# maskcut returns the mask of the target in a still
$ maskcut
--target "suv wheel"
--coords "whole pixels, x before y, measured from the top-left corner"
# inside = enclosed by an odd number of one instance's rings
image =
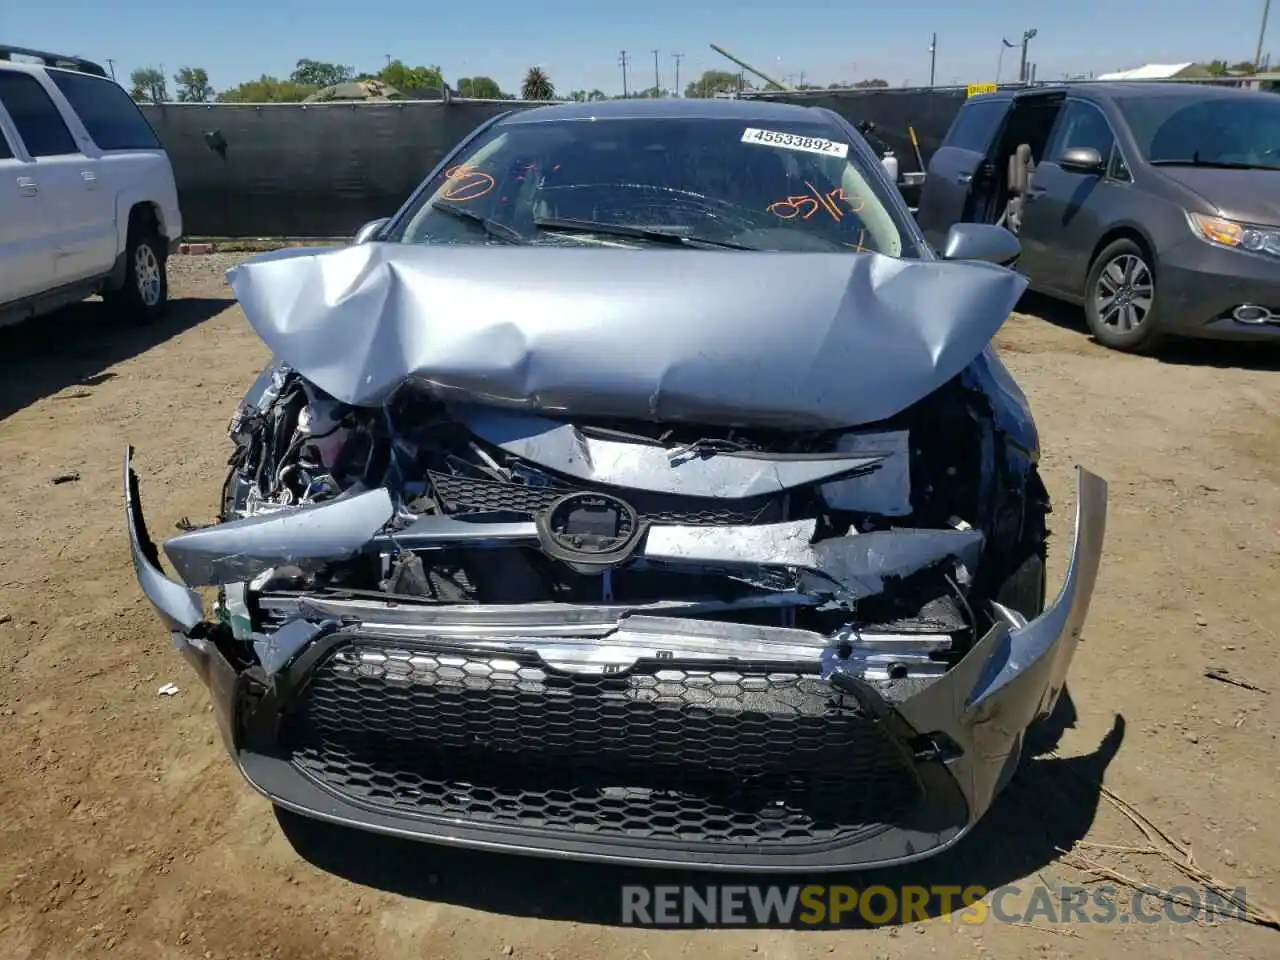
[[[165,249],[155,232],[135,225],[130,231],[126,255],[126,274],[123,286],[108,297],[109,301],[137,321],[144,323],[154,322],[163,316],[168,306],[168,292]]]
[[[1146,352],[1156,347],[1162,338],[1158,325],[1155,274],[1148,254],[1132,240],[1122,238],[1108,245],[1094,261],[1087,280],[1085,295],[1085,314],[1091,332],[1100,343],[1113,349],[1131,352]]]

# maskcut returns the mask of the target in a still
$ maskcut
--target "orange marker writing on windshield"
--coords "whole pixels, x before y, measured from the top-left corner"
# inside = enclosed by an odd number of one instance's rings
[[[442,199],[455,202],[463,202],[476,199],[489,193],[497,183],[492,175],[464,165],[458,165],[446,171],[445,191],[442,195]]]

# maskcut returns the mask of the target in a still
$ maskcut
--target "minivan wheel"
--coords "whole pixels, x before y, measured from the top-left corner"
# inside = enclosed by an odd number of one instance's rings
[[[126,252],[125,281],[120,289],[111,293],[107,298],[111,304],[133,321],[145,324],[158,321],[168,308],[168,292],[165,250],[159,237],[152,231],[136,226],[131,228]]]
[[[1158,345],[1162,338],[1158,325],[1155,273],[1148,254],[1131,239],[1121,238],[1108,245],[1096,258],[1089,273],[1085,294],[1085,312],[1088,325],[1094,337],[1102,344],[1113,349],[1131,352],[1146,352]]]

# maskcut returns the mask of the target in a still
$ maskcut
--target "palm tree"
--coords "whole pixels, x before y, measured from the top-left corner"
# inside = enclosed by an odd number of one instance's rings
[[[554,86],[547,75],[540,67],[535,66],[528,69],[522,85],[522,95],[524,100],[552,100],[555,96]]]

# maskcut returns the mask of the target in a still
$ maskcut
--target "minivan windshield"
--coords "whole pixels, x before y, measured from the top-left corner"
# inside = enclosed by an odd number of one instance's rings
[[[501,122],[481,134],[427,184],[412,207],[399,217],[386,239],[408,243],[457,244],[502,243],[600,245],[636,247],[683,245],[692,247],[821,252],[866,251],[897,257],[919,257],[915,240],[868,167],[869,163],[839,127],[824,120],[746,123],[740,119],[630,117]]]
[[[1280,170],[1280,96],[1262,93],[1235,97],[1203,96],[1189,90],[1185,95],[1169,95],[1126,97],[1119,99],[1118,104],[1144,156],[1150,163],[1168,165],[1200,165]]]

